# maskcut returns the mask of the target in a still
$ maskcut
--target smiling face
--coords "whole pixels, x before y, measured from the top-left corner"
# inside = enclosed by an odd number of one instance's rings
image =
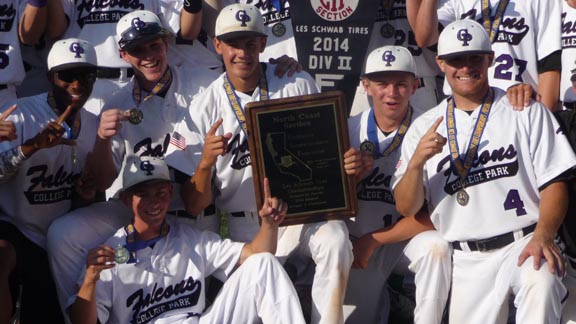
[[[418,83],[413,74],[405,72],[381,72],[368,75],[361,80],[368,95],[372,97],[375,112],[380,113],[388,119],[401,121],[404,117],[409,107],[409,99],[418,87]]]
[[[139,184],[122,193],[121,197],[124,202],[134,213],[134,224],[138,232],[141,234],[147,229],[160,230],[169,206],[173,191],[172,184],[168,181],[155,181],[146,183]]]
[[[222,55],[223,60],[226,70],[231,81],[236,88],[241,88],[241,83],[257,84],[259,79],[260,73],[259,56],[264,50],[266,46],[267,37],[253,36],[247,36],[245,37],[239,37],[229,40],[223,41],[216,38],[214,40],[215,49],[218,54]]]
[[[56,72],[49,72],[49,77],[52,83],[52,88],[58,107],[66,108],[70,104],[73,110],[81,109],[91,94],[96,77],[96,68],[82,67],[78,67]]]
[[[158,80],[162,77],[168,66],[167,59],[167,42],[165,38],[159,38],[161,37],[133,46],[128,51],[120,50],[121,57],[134,68],[136,76],[145,90],[150,91]]]
[[[494,56],[493,54],[472,54],[470,55],[461,55],[456,57],[443,60],[437,58],[437,62],[440,68],[445,74],[445,76],[451,88],[457,107],[461,109],[473,109],[482,103],[484,97],[489,88],[488,75],[488,69],[492,63]]]

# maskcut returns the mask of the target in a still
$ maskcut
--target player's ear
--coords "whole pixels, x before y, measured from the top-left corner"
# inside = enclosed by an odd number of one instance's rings
[[[131,203],[133,194],[128,191],[125,191],[123,190],[119,192],[119,197],[120,199],[124,204],[126,206],[131,210]]]
[[[438,58],[438,57],[437,55],[435,59],[437,64],[442,72],[445,73],[445,66],[444,68],[445,61]]]
[[[260,43],[261,47],[260,49],[260,53],[263,53],[266,48],[267,42],[267,37],[260,37]]]
[[[222,41],[220,40],[216,37],[214,37],[213,40],[214,47],[217,54],[222,55],[222,51],[221,47]]]
[[[128,53],[125,51],[121,49],[119,49],[119,53],[121,58],[126,62],[130,64],[130,63],[127,57]]]
[[[420,86],[420,78],[418,78],[415,76],[410,76],[413,78],[412,87],[411,95],[413,95],[415,92]]]

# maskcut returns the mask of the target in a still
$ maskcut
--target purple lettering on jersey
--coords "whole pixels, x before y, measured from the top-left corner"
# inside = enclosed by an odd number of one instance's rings
[[[509,17],[503,17],[494,42],[507,43],[511,45],[519,45],[531,28],[525,23],[525,18]],[[482,25],[483,21],[481,15],[477,18],[477,9],[471,9],[461,15],[460,19],[473,19]]]
[[[249,150],[248,142],[245,138],[241,144],[240,141],[240,133],[235,135],[229,143],[227,147],[227,154],[230,153],[234,155],[232,160],[231,167],[236,170],[240,170],[247,167],[251,165],[251,160]]]
[[[140,156],[163,157],[167,151],[170,140],[170,134],[166,134],[164,139],[163,144],[159,144],[153,147],[152,146],[152,138],[146,138],[142,140],[134,145],[133,153]]]
[[[69,173],[64,170],[63,166],[60,166],[57,171],[54,175],[47,174],[48,170],[47,165],[39,165],[30,167],[26,173],[27,176],[31,176],[38,175],[31,178],[30,181],[31,184],[27,191],[34,191],[38,186],[48,189],[56,187],[60,187],[64,185],[71,186],[75,181],[79,174]]]
[[[370,174],[363,179],[358,183],[357,188],[357,195],[358,199],[366,201],[379,201],[391,204],[395,204],[395,201],[393,195],[390,190],[385,189],[381,188],[373,188],[376,187],[382,187],[389,188],[391,180],[391,175],[386,175],[380,171],[380,167],[375,167]]]
[[[4,4],[0,5],[0,32],[8,32],[12,30],[12,28],[16,15],[16,11],[13,3],[9,3],[11,4]]]
[[[110,23],[117,23],[123,15],[135,10],[141,10],[145,9],[143,4],[140,3],[140,0],[80,0],[77,6],[78,13],[77,22],[82,29],[85,24]],[[100,9],[106,9],[111,8],[125,9],[123,10],[107,10],[105,11]]]
[[[144,295],[144,289],[139,289],[129,296],[126,302],[127,309],[132,306],[133,314],[131,323],[138,324],[142,324],[147,323],[160,316],[165,312],[175,309],[192,307],[197,305],[202,289],[202,284],[199,280],[195,280],[191,275],[187,279],[183,280],[176,284],[167,286],[166,288],[158,287],[158,283],[154,284],[152,291]],[[191,294],[181,296],[175,300],[167,301],[169,302],[159,303],[162,301],[172,297],[181,295],[187,292],[192,292]]]

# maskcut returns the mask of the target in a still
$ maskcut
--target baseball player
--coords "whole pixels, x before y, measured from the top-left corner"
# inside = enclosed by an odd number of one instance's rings
[[[573,84],[576,80],[575,74],[576,70],[576,0],[563,0],[562,11],[562,69],[560,87],[560,100],[562,101],[565,108],[576,110],[576,94],[573,90]],[[570,79],[574,76],[574,80]]]
[[[368,48],[367,55],[377,48],[387,45],[405,46],[410,52],[414,59],[418,73],[419,83],[419,87],[409,101],[418,114],[438,104],[440,96],[437,92],[436,81],[436,77],[440,72],[435,62],[436,51],[428,47],[420,48],[416,42],[415,36],[410,26],[407,18],[405,1],[381,0],[379,5]],[[369,107],[363,85],[361,83],[350,115],[355,115],[360,112]]]
[[[166,32],[158,16],[149,11],[134,11],[121,18],[117,26],[117,36],[120,40],[120,56],[135,69],[135,76],[127,86],[110,98],[100,117],[98,129],[92,134],[97,134],[92,153],[96,163],[92,163],[91,174],[97,175],[97,188],[102,191],[107,189],[113,199],[73,211],[52,224],[48,233],[48,250],[52,269],[58,274],[55,280],[62,308],[68,299],[78,291],[74,283],[82,269],[88,249],[102,243],[118,229],[130,221],[130,212],[116,197],[117,192],[122,186],[122,177],[116,178],[125,163],[125,159],[133,155],[163,157],[169,146],[179,146],[178,135],[173,128],[188,108],[193,97],[206,88],[219,75],[209,69],[197,69],[175,68],[168,66]],[[186,214],[179,194],[175,194],[170,212],[205,229],[218,232],[219,221],[212,210],[203,217]],[[185,181],[190,176],[171,168],[176,192],[180,192],[178,183]]]
[[[201,209],[212,199],[210,181],[215,166],[214,185],[216,207],[227,214],[230,239],[238,241],[250,241],[259,230],[256,202],[249,156],[247,135],[238,121],[243,119],[243,108],[246,103],[271,98],[278,98],[317,93],[318,87],[309,75],[304,72],[281,78],[275,76],[270,65],[259,61],[259,54],[264,51],[268,39],[259,9],[251,5],[233,4],[224,8],[217,17],[214,44],[217,51],[222,57],[227,71],[212,83],[210,87],[193,102],[188,121],[197,126],[201,134],[205,135],[205,145],[215,148],[216,153],[204,154],[199,162],[195,155],[180,164],[193,165],[196,169],[194,176],[184,185],[183,196],[189,211]],[[352,261],[352,252],[345,224],[341,221],[330,221],[311,224],[290,226],[281,228],[276,255],[284,262],[288,256],[298,255],[312,258],[316,268],[312,290],[313,307],[311,317],[312,323],[343,323],[342,302],[348,274]],[[182,122],[183,129],[189,128]],[[186,153],[195,151],[187,148]],[[216,154],[223,154],[216,159]]]
[[[379,296],[389,275],[393,272],[415,272],[416,298],[414,323],[440,323],[450,287],[451,261],[451,251],[447,242],[443,240],[428,219],[419,214],[403,217],[396,211],[390,180],[400,156],[401,143],[416,114],[410,103],[411,97],[418,87],[416,62],[407,48],[398,46],[386,46],[373,50],[368,56],[362,81],[367,93],[372,99],[373,107],[348,120],[351,146],[371,153],[374,158],[373,167],[357,185],[358,211],[356,218],[347,220],[348,229],[353,238],[354,268],[367,269],[367,271],[352,269],[344,303],[356,305],[356,310],[348,320],[352,323],[377,323],[372,311],[381,309],[378,298],[371,299],[364,296]],[[357,149],[351,149],[348,153],[361,154]]]
[[[513,292],[517,323],[558,323],[567,294],[561,278],[564,271],[564,261],[554,239],[565,214],[567,205],[567,193],[564,173],[576,165],[576,158],[553,116],[543,105],[532,101],[530,107],[520,112],[513,110],[503,91],[490,85],[488,70],[494,58],[490,40],[482,25],[470,20],[460,20],[446,26],[438,40],[438,63],[452,89],[452,96],[416,120],[409,129],[404,140],[399,165],[393,180],[394,196],[400,214],[414,214],[427,202],[431,220],[444,239],[453,244],[453,266],[450,323],[496,323],[506,307],[509,292]]]
[[[94,83],[97,63],[94,48],[87,41],[76,39],[67,39],[55,42],[48,57],[49,77],[53,86],[50,92],[31,97],[22,98],[15,101],[17,109],[11,104],[3,116],[14,125],[15,135],[0,143],[0,195],[2,202],[0,213],[0,309],[0,320],[4,323],[8,322],[14,306],[12,302],[17,290],[13,291],[11,299],[9,287],[16,289],[19,284],[23,287],[23,322],[39,322],[61,323],[62,319],[56,300],[56,295],[45,250],[48,227],[53,220],[69,211],[78,196],[78,179],[84,166],[87,153],[93,145],[97,119],[82,108],[88,97]]]
[[[489,35],[495,55],[494,64],[490,69],[489,79],[491,85],[504,90],[521,83],[529,84],[537,94],[537,99],[550,109],[555,109],[558,101],[561,61],[561,33],[560,24],[552,23],[561,16],[561,0],[537,0],[533,1],[501,0],[407,0],[408,19],[415,33],[418,44],[423,47],[435,44],[438,39],[438,22],[442,27],[458,19],[471,19],[481,23]],[[446,82],[443,88],[447,94],[450,89]]]
[[[70,308],[72,323],[147,323],[151,322],[176,323],[260,323],[305,323],[296,293],[287,275],[273,255],[277,241],[278,225],[286,216],[287,204],[271,196],[265,179],[266,201],[258,213],[262,223],[259,233],[250,243],[246,244],[223,240],[216,234],[209,232],[202,232],[185,224],[174,222],[166,215],[173,194],[168,167],[165,162],[157,158],[132,156],[127,162],[123,175],[122,201],[132,210],[134,217],[131,223],[122,227],[104,244],[89,252],[80,289]],[[224,272],[228,279],[211,307],[206,310],[205,296],[206,292],[205,277],[216,271]]]

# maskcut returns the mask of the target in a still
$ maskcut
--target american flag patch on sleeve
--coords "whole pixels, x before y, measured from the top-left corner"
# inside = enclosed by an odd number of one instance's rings
[[[170,144],[175,146],[181,150],[185,150],[186,144],[185,138],[180,134],[176,131],[174,131],[170,139]]]

